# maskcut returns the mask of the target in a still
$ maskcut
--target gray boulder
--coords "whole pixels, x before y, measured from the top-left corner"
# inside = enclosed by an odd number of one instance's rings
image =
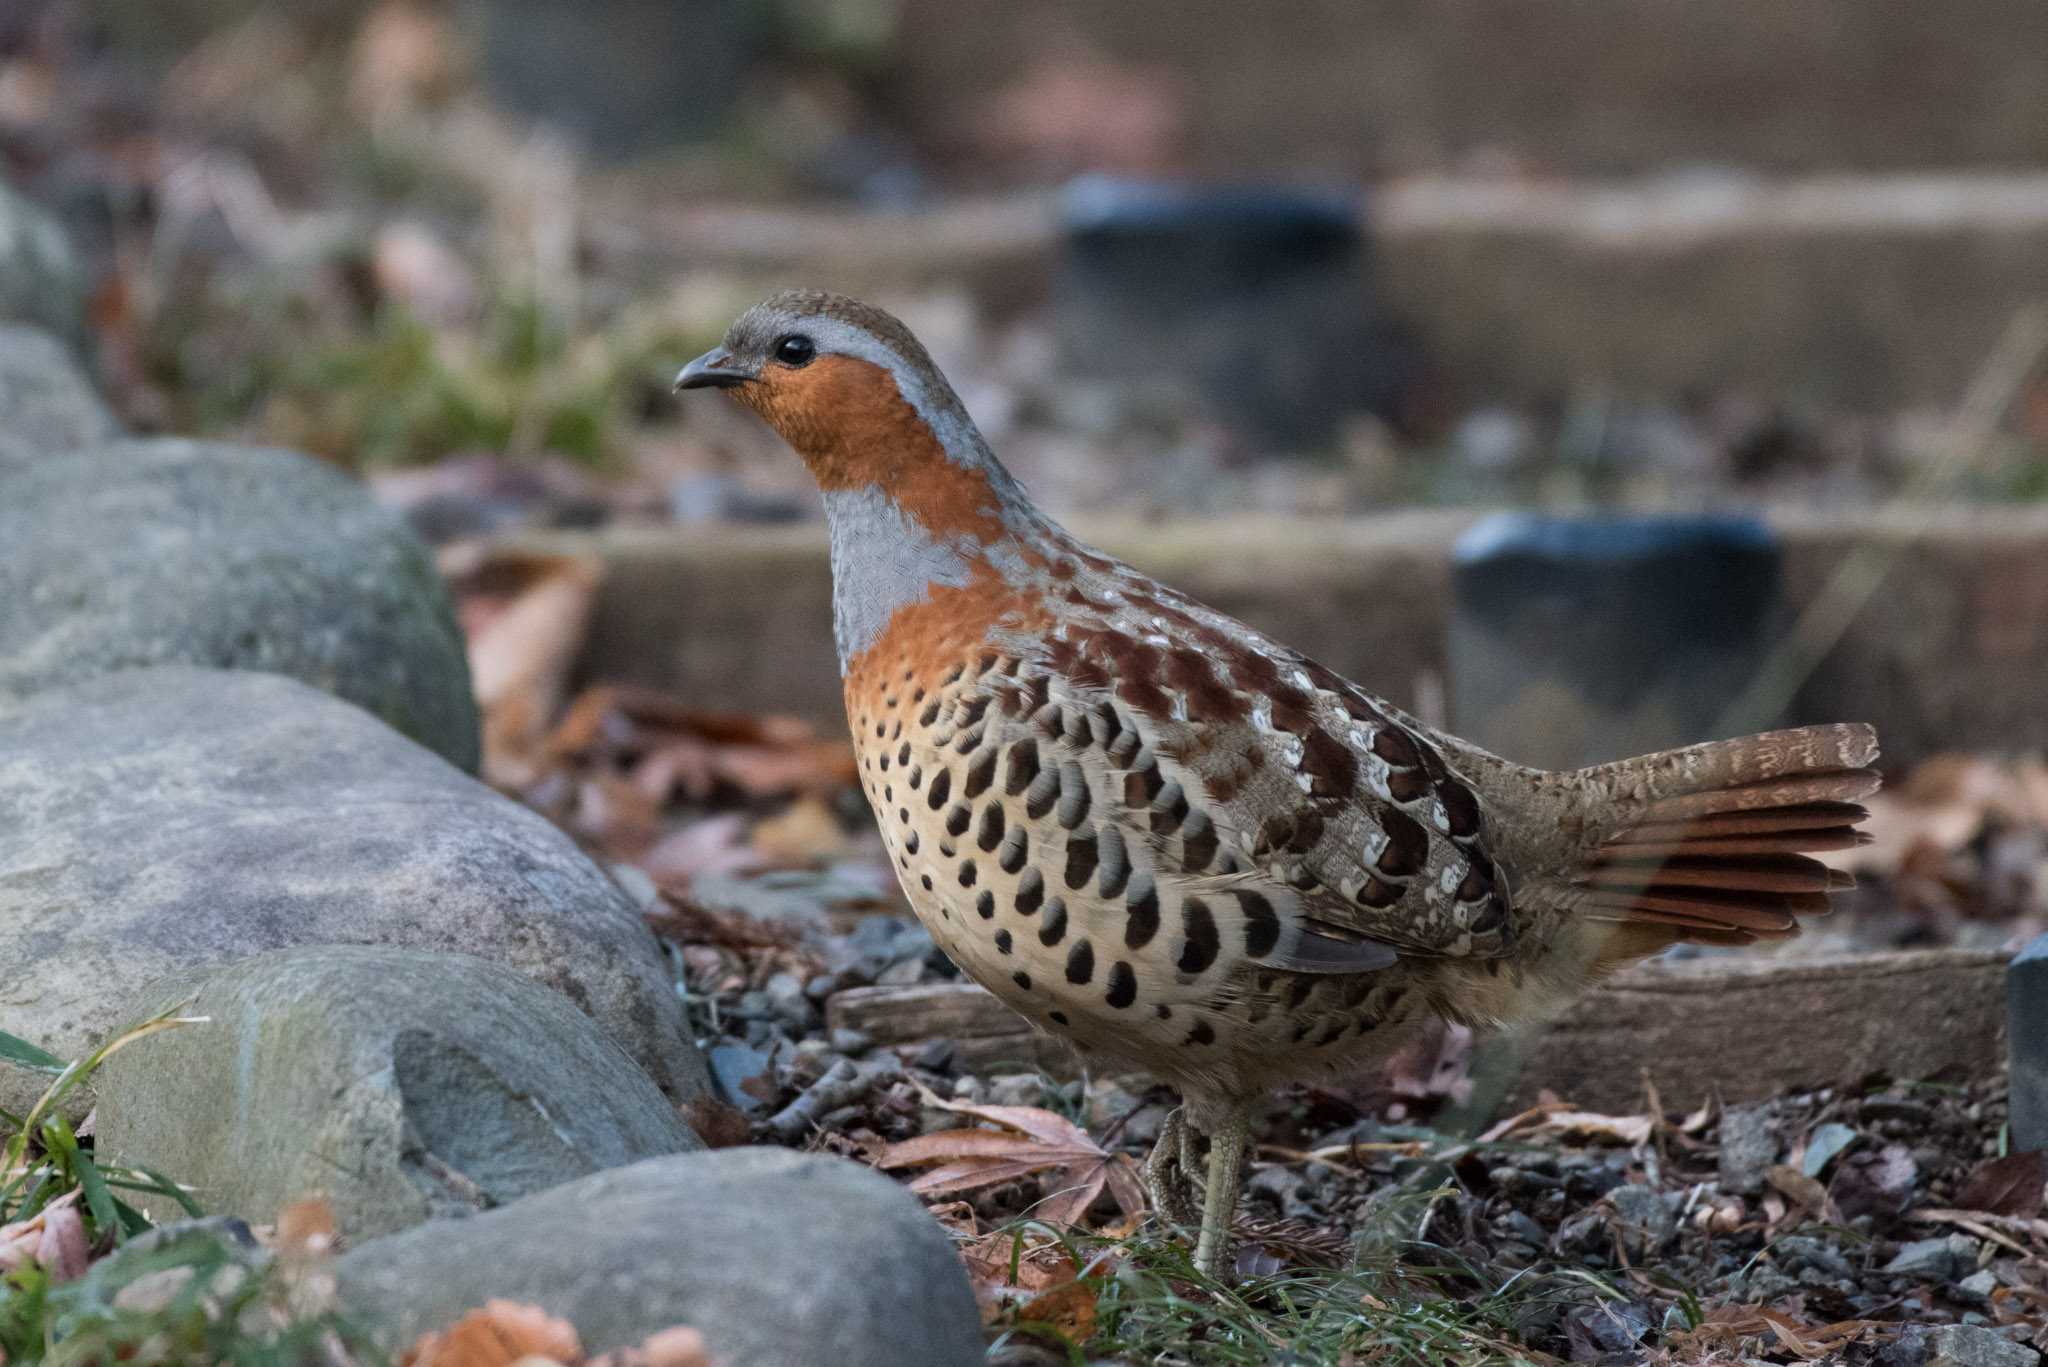
[[[159,979],[263,951],[312,944],[384,944],[468,954],[495,961],[564,995],[626,1050],[672,1100],[686,1103],[709,1085],[703,1063],[685,1032],[667,961],[631,900],[558,829],[348,705],[279,675],[166,667],[115,673],[34,698],[0,717],[0,1028],[73,1058],[135,1014],[142,991]],[[19,1113],[44,1080],[0,1065],[0,1106]]]
[[[469,1220],[432,1222],[343,1254],[335,1269],[341,1309],[362,1319],[388,1346],[402,1346],[495,1296],[533,1303],[572,1322],[591,1353],[638,1343],[650,1333],[682,1323],[700,1330],[716,1360],[753,1367],[968,1367],[984,1357],[978,1313],[950,1239],[906,1191],[872,1171],[842,1159],[755,1147],[660,1158],[588,1177]]]
[[[566,1000],[501,966],[470,956],[374,946],[315,946],[260,955],[151,989],[145,1015],[179,1004],[206,1023],[181,1027],[116,1053],[100,1073],[97,1139],[101,1152],[178,1177],[210,1212],[266,1222],[289,1202],[320,1193],[332,1203],[339,1232],[353,1241],[374,1238],[443,1214],[474,1214],[602,1169],[702,1147],[671,1104],[626,1054]]]
[[[354,702],[466,770],[478,766],[480,729],[461,638],[448,594],[422,544],[343,473],[295,452],[175,440],[123,441],[10,470],[0,516],[0,706],[98,673],[178,662],[285,674]]]
[[[81,352],[85,344],[84,277],[61,226],[52,215],[0,181],[0,322],[28,324],[47,331]]]
[[[0,324],[0,442],[20,453],[16,456],[0,448],[0,476],[19,471],[50,454],[110,441],[118,435],[118,426],[79,368],[72,354],[51,334],[33,327]]]

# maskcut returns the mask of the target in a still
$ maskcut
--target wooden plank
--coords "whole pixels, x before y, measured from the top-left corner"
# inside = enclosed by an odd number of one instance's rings
[[[1477,1071],[1506,1079],[1503,1107],[1525,1107],[1546,1089],[1588,1109],[1627,1112],[1640,1108],[1646,1069],[1668,1107],[1690,1108],[1715,1095],[1734,1104],[1812,1087],[1855,1084],[1874,1074],[1903,1079],[1973,1080],[1997,1075],[2006,1055],[2005,955],[1988,951],[1936,950],[1806,958],[1731,956],[1651,963],[1628,971],[1580,1001],[1554,1022],[1486,1043]],[[828,1026],[857,1029],[885,1047],[945,1037],[957,1043],[962,1065],[977,1072],[1040,1068],[1067,1077],[1077,1071],[1074,1055],[975,984],[949,983],[851,989],[834,994],[825,1005]]]
[[[2003,983],[2007,956],[1984,950],[1933,950],[1809,958],[1717,957],[1646,964],[1619,975],[1546,1026],[1525,1032],[1505,1046],[1519,1056],[1519,1075],[1506,1094],[1509,1108],[1527,1105],[1545,1088],[1583,1108],[1621,1112],[1640,1108],[1646,1069],[1667,1107],[1688,1109],[1715,1095],[1734,1104],[1813,1087],[1856,1084],[1875,1074],[1900,1079],[1974,1080],[1994,1076],[2004,1067],[2006,1022]]]

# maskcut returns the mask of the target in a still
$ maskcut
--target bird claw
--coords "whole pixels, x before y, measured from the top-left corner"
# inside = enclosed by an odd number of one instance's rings
[[[1200,1163],[1195,1153],[1195,1141],[1192,1129],[1187,1123],[1184,1108],[1177,1107],[1168,1116],[1144,1168],[1144,1179],[1156,1213],[1166,1224],[1188,1228],[1198,1228],[1201,1218],[1200,1206],[1195,1198]]]

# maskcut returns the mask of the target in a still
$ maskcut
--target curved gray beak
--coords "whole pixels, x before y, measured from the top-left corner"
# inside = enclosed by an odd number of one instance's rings
[[[675,390],[702,388],[730,388],[747,382],[755,378],[752,374],[737,367],[732,357],[722,349],[714,349],[688,363],[679,373],[674,384]]]

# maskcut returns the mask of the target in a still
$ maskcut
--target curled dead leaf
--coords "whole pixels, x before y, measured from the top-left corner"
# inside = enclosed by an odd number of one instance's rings
[[[1045,1326],[1073,1345],[1080,1346],[1093,1337],[1098,1316],[1097,1291],[1089,1283],[1077,1278],[1039,1294],[1018,1309],[1016,1316],[1018,1322]]]
[[[540,1359],[550,1363],[575,1364],[581,1361],[581,1347],[574,1327],[535,1306],[495,1298],[479,1309],[471,1311],[447,1329],[422,1335],[400,1359],[400,1367],[507,1367],[524,1359]]]
[[[279,1213],[275,1234],[276,1247],[286,1256],[317,1257],[333,1252],[336,1233],[336,1226],[332,1207],[325,1198],[316,1197],[287,1205]]]
[[[0,1272],[10,1271],[32,1264],[40,1267],[52,1282],[66,1282],[83,1275],[91,1261],[83,1221],[76,1208],[81,1192],[75,1188],[49,1203],[33,1217],[0,1227]]]
[[[652,1334],[639,1347],[615,1350],[590,1360],[588,1367],[713,1367],[704,1336],[694,1328],[679,1326]]]
[[[1973,1170],[1958,1193],[1954,1203],[1960,1209],[1982,1211],[1998,1215],[2031,1218],[2041,1215],[2044,1205],[2044,1191],[2048,1191],[2048,1152],[2033,1150],[1986,1161]]]

